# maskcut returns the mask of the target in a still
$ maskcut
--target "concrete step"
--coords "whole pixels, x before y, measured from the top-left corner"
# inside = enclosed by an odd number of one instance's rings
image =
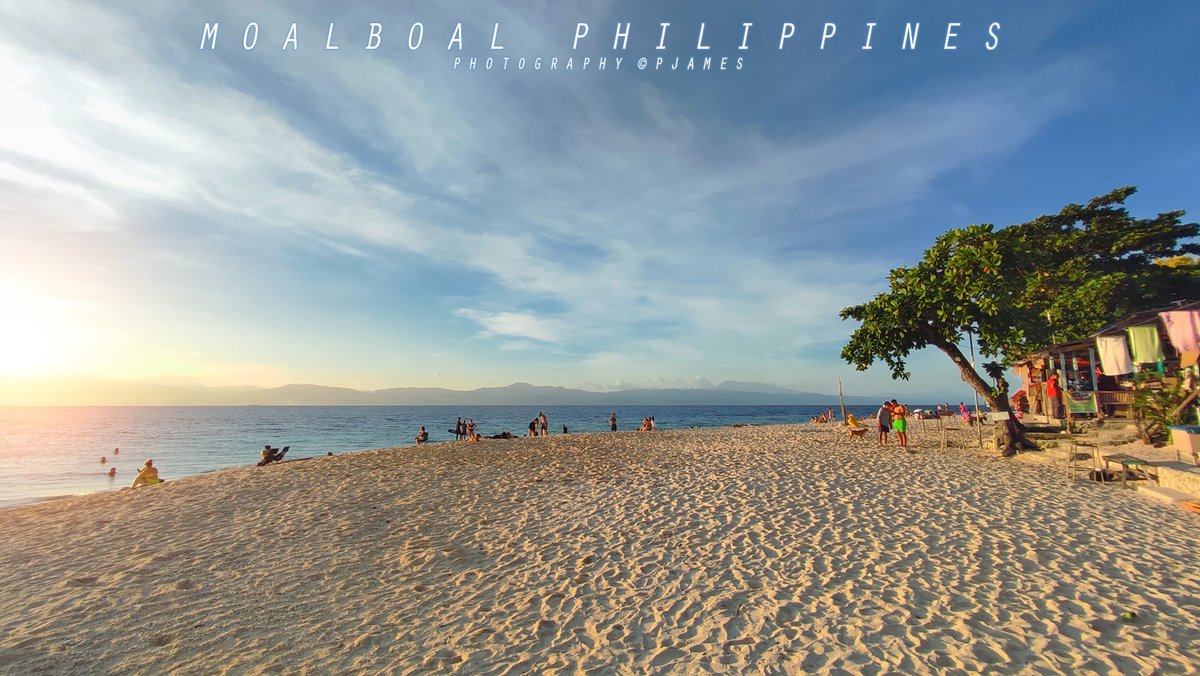
[[[1141,493],[1153,498],[1172,504],[1183,502],[1197,501],[1197,497],[1179,490],[1159,486],[1145,485],[1139,485],[1136,490]]]

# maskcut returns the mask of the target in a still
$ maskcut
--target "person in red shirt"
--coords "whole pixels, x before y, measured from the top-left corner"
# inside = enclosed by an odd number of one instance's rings
[[[1045,384],[1045,393],[1049,411],[1052,418],[1056,419],[1060,417],[1061,400],[1061,391],[1059,383],[1059,377],[1057,373],[1053,373]]]

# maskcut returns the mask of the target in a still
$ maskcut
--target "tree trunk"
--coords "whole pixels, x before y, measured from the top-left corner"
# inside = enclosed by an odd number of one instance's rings
[[[1024,426],[1012,415],[1008,400],[1003,393],[997,394],[975,370],[968,359],[955,344],[943,339],[931,330],[925,334],[931,343],[946,354],[959,369],[963,380],[982,396],[990,408],[996,412],[1010,413],[1005,423],[1002,438],[997,444],[1002,455],[1006,457],[1011,456],[1022,450],[1037,450],[1037,446],[1024,435]]]

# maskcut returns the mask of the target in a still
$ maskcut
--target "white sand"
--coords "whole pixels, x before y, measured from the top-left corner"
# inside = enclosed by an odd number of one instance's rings
[[[0,673],[288,673],[446,671],[505,673],[541,670],[782,672],[841,669],[854,673],[940,670],[1187,672],[1200,652],[1200,517],[1113,487],[1081,482],[1067,489],[1060,472],[956,449],[940,452],[935,435],[919,436],[919,455],[846,441],[842,431],[819,425],[676,432],[592,434],[379,451],[225,471],[149,488],[57,501],[0,512]],[[1126,609],[1140,614],[1135,625],[1119,621]]]

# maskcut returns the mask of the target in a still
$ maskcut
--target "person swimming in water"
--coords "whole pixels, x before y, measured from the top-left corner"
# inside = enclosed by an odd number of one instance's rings
[[[142,468],[131,484],[131,488],[136,488],[140,486],[157,484],[163,481],[159,478],[157,469],[153,464],[152,459],[147,459]]]

